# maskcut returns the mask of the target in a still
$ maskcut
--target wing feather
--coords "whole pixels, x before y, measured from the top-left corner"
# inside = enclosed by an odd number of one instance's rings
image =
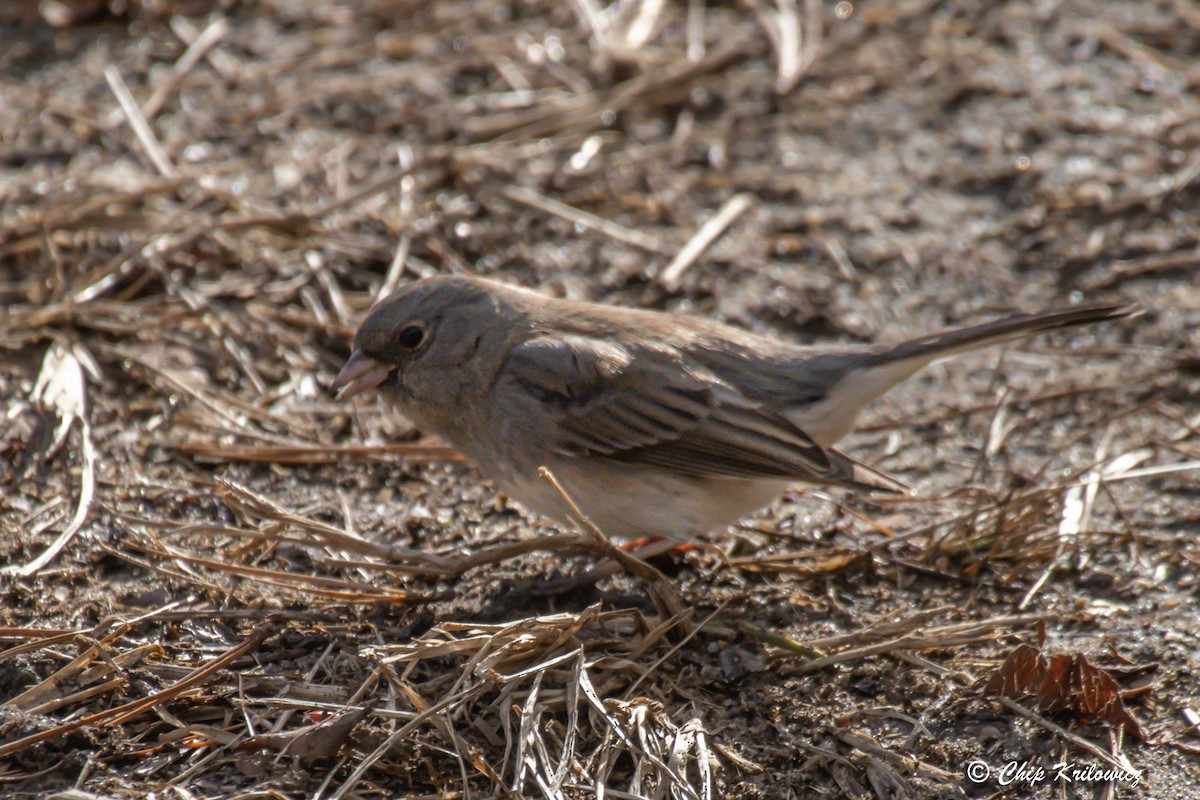
[[[554,424],[546,428],[559,455],[605,457],[625,463],[653,466],[697,477],[790,480],[894,491],[901,485],[856,463],[839,452],[824,450],[785,417],[748,398],[674,348],[663,345],[627,345],[576,336],[546,336],[516,346],[504,367],[504,375],[517,383],[517,388],[533,396]]]

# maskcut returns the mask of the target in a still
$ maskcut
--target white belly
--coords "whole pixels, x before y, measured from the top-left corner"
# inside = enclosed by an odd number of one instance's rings
[[[725,528],[737,520],[770,503],[789,485],[786,481],[753,481],[734,479],[694,478],[642,467],[636,469],[612,462],[563,461],[550,471],[584,513],[606,535],[619,538],[660,537],[688,539],[706,532]],[[501,485],[511,496],[530,510],[561,521],[569,519],[569,508],[550,482],[535,476],[531,479],[501,481]]]

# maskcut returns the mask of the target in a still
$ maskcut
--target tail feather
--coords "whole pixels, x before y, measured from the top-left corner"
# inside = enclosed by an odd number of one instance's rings
[[[785,415],[822,447],[829,447],[850,431],[864,406],[933,361],[964,352],[1019,339],[1034,334],[1131,316],[1141,311],[1136,305],[1104,304],[1079,307],[1065,310],[1019,315],[975,326],[950,330],[918,338],[890,347],[874,348],[852,354],[842,353],[813,358],[807,365],[812,370],[821,359],[829,377],[827,393],[820,400],[797,405]]]
[[[1022,338],[1037,333],[1063,329],[1127,317],[1140,312],[1139,306],[1124,304],[1099,304],[1054,311],[1017,315],[979,325],[945,331],[911,340],[878,353],[879,362],[889,362],[919,359],[927,362],[951,355]]]
[[[828,448],[827,453],[838,474],[837,484],[864,491],[882,492],[894,494],[910,495],[914,493],[912,488],[881,471],[855,460],[837,448]]]

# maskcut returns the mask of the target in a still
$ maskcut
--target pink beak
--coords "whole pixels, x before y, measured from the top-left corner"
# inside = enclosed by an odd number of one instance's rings
[[[386,381],[396,367],[381,363],[362,354],[361,350],[355,350],[331,385],[333,391],[340,391],[339,399],[347,399],[376,388]]]

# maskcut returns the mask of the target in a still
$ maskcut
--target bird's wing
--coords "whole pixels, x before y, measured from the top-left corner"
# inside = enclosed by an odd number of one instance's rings
[[[904,491],[906,487],[857,463],[837,451],[823,449],[783,416],[749,399],[675,349],[662,345],[629,345],[570,335],[540,337],[517,346],[511,353],[502,373],[510,388],[532,397],[553,423],[542,428],[559,454],[571,457],[601,457],[632,464],[648,465],[698,477],[792,480],[873,490]]]

